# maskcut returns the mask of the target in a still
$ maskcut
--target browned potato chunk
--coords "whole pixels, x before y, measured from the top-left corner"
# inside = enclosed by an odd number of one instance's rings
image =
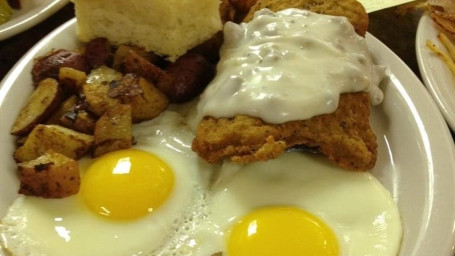
[[[82,87],[85,98],[89,106],[89,110],[95,114],[100,116],[107,110],[120,104],[120,100],[108,96],[108,92],[111,84],[119,83],[122,78],[122,74],[119,72],[105,66],[101,66],[98,68],[93,70],[88,76],[86,82]]]
[[[198,54],[190,52],[180,57],[166,68],[166,72],[167,76],[163,76],[157,84],[158,88],[167,95],[171,102],[176,102],[178,103],[188,101],[198,95],[204,89],[214,76],[214,66],[202,56]]]
[[[68,128],[72,129],[76,131],[88,134],[93,134],[95,126],[96,120],[96,119],[91,113],[84,110],[78,110],[74,108],[68,112],[63,115],[60,119],[60,123],[64,126]]]
[[[126,55],[124,61],[124,67],[125,73],[133,73],[155,83],[159,80],[161,76],[165,75],[165,71],[151,62],[144,57],[132,50],[130,50]]]
[[[164,94],[159,90],[150,82],[145,79],[134,74],[126,74],[117,87],[113,88],[108,92],[111,97],[116,97],[121,99],[122,103],[130,104],[132,108],[132,114],[133,122],[138,122],[152,119],[157,116],[163,111],[165,110],[169,102],[165,94]]]
[[[94,134],[95,138],[95,142],[93,156],[97,157],[109,152],[122,149],[130,148],[133,144],[132,127],[132,111],[130,105],[122,104],[112,108],[105,112],[96,123]]]
[[[134,51],[137,54],[147,59],[149,55],[144,49],[134,46],[132,46],[123,44],[119,46],[118,47],[114,53],[113,64],[113,68],[117,70],[123,70],[123,68],[126,56],[128,55],[130,51]]]
[[[74,96],[71,96],[60,104],[59,106],[48,119],[46,122],[46,124],[61,124],[60,122],[60,118],[72,109],[76,105],[78,101],[78,97],[76,95],[72,95]]]
[[[62,49],[61,49],[40,58],[35,59],[34,65],[32,69],[32,73],[33,81],[36,83],[40,81],[45,78],[49,77],[57,79],[59,70],[62,67],[70,67],[74,69],[86,72],[90,69],[85,59],[84,55],[80,54],[80,53]]]
[[[63,67],[59,69],[58,79],[60,83],[66,90],[67,91],[73,93],[77,93],[81,91],[82,89],[82,84],[85,83],[87,76],[85,72],[81,71],[68,67]]]
[[[34,127],[37,124],[48,118],[51,113],[57,108],[60,103],[62,99],[62,93],[58,83],[55,79],[48,78],[41,81],[38,86],[33,92],[29,98],[26,104],[22,109],[15,121],[11,130],[11,134],[16,135],[23,135],[29,133]]]
[[[80,178],[78,164],[76,160],[67,157],[61,154],[56,153],[52,151],[48,151],[43,155],[33,160],[18,164],[19,174],[19,178],[21,182],[20,186],[19,193],[26,195],[48,198],[61,198],[76,194],[78,193],[80,184]]]
[[[14,153],[14,159],[18,162],[23,162],[32,160],[40,156],[49,150],[52,150],[56,152],[67,156],[73,159],[79,159],[88,152],[92,145],[94,139],[93,136],[77,132],[61,126],[55,125],[48,125],[38,124],[32,131],[27,138],[23,146],[19,147]]]

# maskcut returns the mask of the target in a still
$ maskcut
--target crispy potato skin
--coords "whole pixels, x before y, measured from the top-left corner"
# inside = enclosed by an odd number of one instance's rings
[[[84,55],[90,68],[93,69],[103,65],[107,66],[111,64],[113,57],[110,48],[111,47],[107,39],[107,38],[100,37],[91,40],[86,44],[85,49]]]
[[[213,79],[215,72],[214,66],[201,55],[193,52],[190,52],[178,58],[175,62],[170,64],[166,69],[167,76],[162,76],[156,86],[167,95],[171,102],[178,103],[186,102],[192,99],[202,92],[211,80]]]
[[[61,198],[76,194],[78,193],[80,184],[80,178],[78,165],[77,161],[52,151],[48,151],[38,158],[18,164],[19,178],[21,182],[20,186],[19,193],[30,196],[35,196],[47,198]]]
[[[30,96],[26,104],[22,109],[15,121],[11,130],[11,134],[16,135],[24,135],[30,132],[36,125],[44,120],[49,117],[52,113],[58,106],[62,99],[62,92],[61,88],[56,80],[51,78],[48,78],[43,80],[39,83],[37,87]]]
[[[26,162],[37,158],[49,150],[62,154],[73,159],[79,159],[89,151],[92,145],[94,139],[93,136],[77,132],[67,128],[57,125],[50,125],[38,124],[32,131],[27,138],[24,144],[14,152],[14,159],[18,162]]]
[[[108,94],[111,97],[120,99],[123,104],[130,104],[132,109],[132,114],[133,122],[139,122],[152,119],[158,115],[167,108],[169,101],[165,94],[156,88],[154,84],[143,78],[131,73],[125,75],[117,86],[110,89]]]
[[[161,77],[165,75],[165,71],[150,61],[143,55],[134,50],[129,50],[123,60],[124,70],[127,73],[133,73],[146,79],[156,84],[161,78]]]
[[[273,11],[277,11],[289,8],[299,8],[309,10],[317,13],[336,16],[346,16],[350,22],[354,27],[356,32],[361,36],[365,36],[369,22],[368,16],[362,4],[355,0],[345,0],[341,1],[335,0],[327,0],[323,1],[319,0],[285,0],[287,1],[279,0],[257,0],[256,4],[252,6],[243,21],[248,22],[254,17],[254,13],[260,9],[267,8]]]
[[[57,78],[60,67],[68,67],[85,72],[89,71],[89,66],[83,54],[77,52],[61,49],[44,56],[36,59],[35,59],[33,68],[32,69],[32,77],[34,82],[37,83],[45,78]]]
[[[67,67],[63,67],[59,69],[58,78],[58,80],[61,86],[65,88],[65,92],[75,94],[79,93],[82,89],[82,84],[86,82],[87,76],[85,72],[77,70],[73,68]]]
[[[130,105],[125,104],[121,104],[108,110],[100,117],[96,123],[94,134],[94,145],[93,156],[97,157],[109,152],[122,149],[130,148],[133,144],[132,125],[132,110]]]

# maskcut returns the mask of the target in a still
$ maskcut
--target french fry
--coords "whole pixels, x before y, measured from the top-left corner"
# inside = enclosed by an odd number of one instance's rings
[[[454,61],[450,58],[450,56],[440,50],[434,43],[429,40],[426,41],[426,46],[442,59],[444,62],[449,68],[454,75],[455,75],[455,65]]]
[[[447,35],[442,32],[441,31],[438,35],[438,38],[447,50],[450,55],[453,61],[454,59],[455,61],[455,46],[452,42],[447,36]]]

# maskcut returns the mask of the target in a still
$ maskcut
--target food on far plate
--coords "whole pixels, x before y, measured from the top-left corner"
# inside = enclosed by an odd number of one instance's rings
[[[0,0],[0,24],[2,24],[8,21],[12,15],[12,11],[11,7],[8,3],[7,0]]]
[[[447,50],[448,54],[438,47],[435,43],[430,40],[427,40],[426,43],[427,47],[434,53],[445,63],[452,73],[453,74],[455,75],[455,45],[444,32],[439,32],[437,37],[444,47]]]
[[[455,34],[455,2],[451,0],[428,0],[428,4],[430,5],[431,16],[435,21],[437,23],[443,28],[453,34]]]
[[[188,1],[174,0],[156,0],[150,1],[134,0],[112,1],[73,0],[76,8],[76,17],[78,18],[77,31],[79,37],[82,41],[87,42],[98,37],[104,37],[114,44],[132,44],[166,57],[174,61],[189,50],[207,40],[222,28],[219,11],[219,2],[211,0]]]
[[[217,75],[202,95],[198,107],[197,119],[200,120],[193,143],[193,149],[203,158],[212,163],[217,163],[227,157],[236,162],[244,163],[275,158],[291,147],[301,145],[317,149],[340,167],[361,171],[369,170],[375,166],[377,151],[376,138],[369,124],[370,104],[379,104],[382,100],[382,93],[378,87],[385,70],[373,64],[363,37],[357,35],[349,21],[343,17],[321,15],[298,9],[287,9],[274,13],[268,10],[262,10],[255,13],[255,17],[251,22],[238,25],[231,23],[225,25],[225,42],[221,50],[221,58],[217,68]]]
[[[364,170],[374,167],[377,151],[376,138],[369,124],[370,104],[380,104],[383,95],[377,86],[384,74],[383,68],[372,63],[364,38],[356,34],[348,19],[291,8],[276,12],[266,9],[259,10],[248,24],[225,23],[222,35],[213,25],[229,20],[240,21],[257,1],[215,0],[167,1],[162,0],[136,1],[75,0],[77,9],[80,35],[86,24],[99,28],[105,25],[92,23],[98,18],[123,25],[108,27],[111,37],[95,34],[79,49],[57,49],[35,61],[33,86],[38,86],[43,79],[54,79],[61,88],[63,95],[54,111],[18,138],[14,159],[18,162],[19,194],[0,221],[0,246],[15,256],[61,256],[187,255],[200,256],[238,255],[397,256],[403,232],[398,208],[392,196],[370,172],[351,172],[345,169]],[[155,27],[157,34],[140,34],[133,37],[127,28],[145,21],[155,22],[158,15],[164,21]],[[287,150],[291,146],[314,148],[329,156],[335,166],[324,155]],[[157,50],[150,51],[145,45],[152,42],[167,50],[178,45],[180,53],[164,53]],[[184,41],[190,33],[197,33],[197,45]],[[119,43],[111,38],[129,36],[131,41]],[[262,87],[242,88],[242,83],[259,83]],[[194,152],[208,140],[210,150]],[[328,3],[333,6],[330,1],[314,1],[312,5]],[[237,59],[226,56],[235,53],[241,55]],[[178,28],[166,27],[172,20]],[[170,37],[160,37],[165,29]],[[344,14],[348,5],[342,4]],[[253,32],[243,30],[251,26]]]
[[[428,39],[426,42],[427,47],[440,58],[446,64],[453,74],[455,74],[455,45],[453,42],[453,36],[455,36],[455,2],[450,0],[427,0],[430,8],[430,14],[433,20],[436,22],[438,30],[440,30],[437,36],[440,42],[444,46],[445,50],[443,50],[436,45],[435,43]]]

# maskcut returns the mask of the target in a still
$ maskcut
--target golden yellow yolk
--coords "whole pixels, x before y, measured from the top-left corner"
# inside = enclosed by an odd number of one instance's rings
[[[86,205],[93,211],[107,217],[115,219],[124,220],[137,218],[145,215],[154,210],[164,203],[172,191],[174,184],[174,177],[172,169],[162,160],[153,154],[144,151],[127,149],[113,152],[104,155],[99,158],[89,166],[86,172],[82,177],[81,188],[81,195]]]
[[[268,207],[253,211],[239,220],[230,231],[227,243],[227,256],[250,256],[254,255],[269,256],[294,256],[298,255],[311,256],[334,256],[339,254],[337,240],[334,234],[321,220],[305,211],[294,207]]]

